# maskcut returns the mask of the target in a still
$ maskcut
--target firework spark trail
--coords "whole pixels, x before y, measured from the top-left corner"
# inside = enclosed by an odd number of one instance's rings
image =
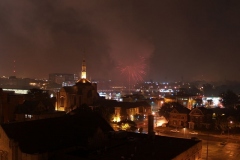
[[[145,68],[146,70],[146,65],[144,56],[139,58],[140,60],[130,65],[125,66],[127,65],[120,64],[118,68],[120,69],[122,75],[123,74],[129,77],[128,78],[129,83],[132,82],[136,82],[143,81],[143,76],[146,75]]]

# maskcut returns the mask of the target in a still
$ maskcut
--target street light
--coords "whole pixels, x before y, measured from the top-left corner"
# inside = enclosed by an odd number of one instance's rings
[[[209,123],[206,127],[208,132],[207,133],[207,147],[206,160],[208,160],[208,145],[209,141],[208,143],[209,139]]]
[[[228,123],[228,142],[229,140],[229,129],[231,125],[233,122],[233,121],[228,122],[231,124],[229,125]]]
[[[161,108],[164,102],[162,100],[161,103]]]
[[[185,129],[187,128],[183,128],[184,132],[184,138],[185,136]]]

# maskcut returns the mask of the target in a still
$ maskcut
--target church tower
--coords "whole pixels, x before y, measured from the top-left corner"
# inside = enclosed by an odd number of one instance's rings
[[[60,89],[60,90],[57,96],[57,110],[62,110],[68,112],[72,110],[82,106],[84,104],[88,105],[89,106],[93,105],[94,102],[99,99],[99,96],[97,90],[97,85],[96,83],[92,83],[87,79],[86,72],[86,61],[84,60],[83,59],[82,64],[81,74],[80,77],[81,77],[76,83],[74,86],[66,86]]]
[[[81,78],[82,79],[86,79],[86,62],[87,61],[83,60],[82,65]]]

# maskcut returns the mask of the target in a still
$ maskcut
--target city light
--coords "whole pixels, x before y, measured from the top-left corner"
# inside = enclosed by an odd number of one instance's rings
[[[113,118],[113,122],[120,122],[120,117],[118,116],[114,116]]]

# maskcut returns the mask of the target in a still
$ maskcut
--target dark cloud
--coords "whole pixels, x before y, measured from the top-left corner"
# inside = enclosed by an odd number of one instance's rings
[[[234,80],[240,80],[239,71],[239,40],[240,34],[239,30],[240,26],[239,15],[239,2],[223,0],[215,1],[193,1],[189,0],[184,1],[124,0],[119,1],[105,0],[72,0],[44,1],[22,0],[21,2],[17,0],[0,1],[0,75],[12,75],[13,64],[13,60],[16,60],[17,71],[16,75],[22,77],[47,77],[49,73],[57,72],[76,73],[80,72],[81,62],[84,57],[87,61],[88,75],[93,79],[115,78],[120,79],[125,76],[121,75],[118,66],[122,67],[140,65],[140,57],[145,57],[145,66],[146,75],[136,72],[136,74],[141,74],[145,80],[153,79],[158,81],[167,80],[171,81],[183,79],[194,80],[204,79],[207,80],[221,80],[225,79]]]

